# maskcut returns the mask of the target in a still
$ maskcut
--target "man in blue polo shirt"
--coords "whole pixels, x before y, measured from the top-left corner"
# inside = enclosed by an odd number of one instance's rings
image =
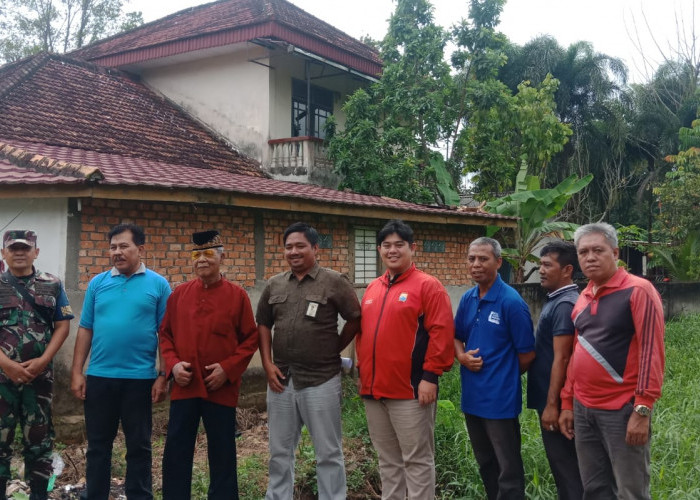
[[[461,299],[455,319],[455,344],[456,358],[461,364],[462,399],[461,406],[466,418],[467,429],[488,499],[525,499],[524,471],[521,453],[521,437],[518,417],[521,411],[522,401],[520,374],[527,370],[534,357],[534,339],[532,322],[528,306],[516,291],[501,280],[498,271],[502,263],[500,243],[493,239],[482,236],[471,243],[468,254],[468,269],[477,286],[467,291]]]
[[[539,272],[541,285],[548,293],[546,302],[542,309],[537,327],[535,347],[536,356],[528,372],[527,397],[527,407],[537,411],[540,418],[542,440],[558,492],[558,500],[577,500],[583,498],[583,488],[576,454],[575,443],[560,433],[558,421],[561,407],[560,392],[565,382],[568,363],[572,353],[575,329],[571,316],[572,310],[579,296],[578,286],[573,283],[572,276],[577,266],[577,252],[573,243],[561,240],[554,240],[543,247],[540,253],[540,265]]]
[[[158,355],[158,329],[164,314],[167,300],[171,290],[166,279],[145,267],[141,260],[144,251],[145,237],[143,230],[134,224],[121,224],[114,227],[108,235],[113,268],[94,277],[90,282],[85,295],[75,347],[70,388],[75,396],[83,400],[88,443],[86,468],[87,496],[90,500],[105,500],[109,497],[112,446],[120,421],[124,432],[127,449],[125,491],[128,500],[152,499],[151,456],[151,403],[164,400],[167,383],[163,372],[156,373],[156,362]],[[89,352],[91,355],[86,377],[82,372]]]

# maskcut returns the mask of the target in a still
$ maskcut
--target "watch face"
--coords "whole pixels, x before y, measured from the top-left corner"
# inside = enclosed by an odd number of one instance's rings
[[[635,412],[642,416],[643,416],[647,417],[651,415],[651,409],[643,405],[637,405],[634,409]]]

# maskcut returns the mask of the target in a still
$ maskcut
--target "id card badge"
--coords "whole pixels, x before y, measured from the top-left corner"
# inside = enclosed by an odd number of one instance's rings
[[[310,301],[307,306],[306,315],[308,317],[312,318],[316,318],[318,310],[319,304],[320,303]]]

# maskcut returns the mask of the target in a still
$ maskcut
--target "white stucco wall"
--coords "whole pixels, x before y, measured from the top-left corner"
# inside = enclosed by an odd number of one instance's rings
[[[267,147],[269,124],[268,106],[270,101],[269,68],[249,61],[265,55],[264,49],[249,44],[236,52],[155,68],[144,69],[142,76],[145,83],[168,97],[206,125],[230,141],[242,152],[258,160],[262,160],[262,146]],[[259,63],[268,64],[266,58]]]
[[[10,229],[29,229],[37,232],[37,241],[40,252],[35,264],[38,269],[51,273],[65,280],[66,264],[67,212],[68,203],[66,198],[53,199],[19,198],[18,199],[0,200],[0,236]]]
[[[207,126],[226,138],[242,152],[266,164],[269,155],[268,140],[291,137],[291,101],[292,79],[305,80],[305,60],[297,55],[274,53],[271,58],[265,49],[250,43],[229,47],[230,53],[214,55],[189,53],[188,60],[174,59],[161,66],[144,68],[140,72],[144,82],[176,103]],[[341,108],[348,95],[367,83],[341,72],[335,68],[314,62],[311,66],[312,84],[334,91],[334,113],[341,129],[346,121]]]

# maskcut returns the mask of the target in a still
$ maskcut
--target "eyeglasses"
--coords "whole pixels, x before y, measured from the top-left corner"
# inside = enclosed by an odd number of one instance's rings
[[[217,249],[215,248],[211,248],[209,249],[199,250],[195,250],[191,252],[192,261],[193,260],[198,260],[202,255],[206,258],[213,258],[217,253]]]

